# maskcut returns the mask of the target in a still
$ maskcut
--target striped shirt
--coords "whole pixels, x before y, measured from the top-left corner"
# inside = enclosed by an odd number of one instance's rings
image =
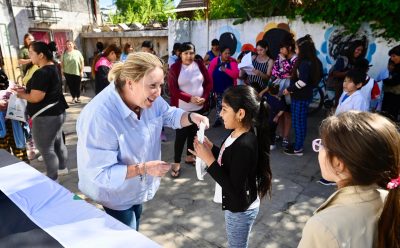
[[[266,85],[266,83],[262,77],[255,75],[249,75],[248,79],[250,84],[251,85],[256,84],[262,89],[264,89]],[[252,63],[254,68],[257,70],[261,71],[262,73],[266,74],[268,69],[268,63],[269,65],[270,58],[265,62],[261,63],[256,60],[256,58],[255,58]]]

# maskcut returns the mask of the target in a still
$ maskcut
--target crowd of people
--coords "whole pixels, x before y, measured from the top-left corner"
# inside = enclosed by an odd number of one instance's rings
[[[250,230],[260,210],[260,203],[266,195],[271,197],[272,175],[269,152],[280,145],[286,155],[303,156],[306,144],[308,106],[313,98],[313,90],[323,77],[323,69],[311,36],[306,35],[296,40],[289,33],[280,40],[278,57],[273,59],[267,41],[259,40],[256,45],[246,44],[237,59],[233,57],[228,44],[220,44],[217,39],[212,40],[211,49],[204,57],[197,55],[195,46],[192,42],[175,43],[168,61],[167,83],[165,79],[163,62],[157,57],[152,41],[144,41],[139,52],[133,52],[133,47],[128,43],[121,48],[114,44],[97,46],[98,50],[92,64],[92,73],[95,80],[95,97],[82,109],[77,122],[77,162],[80,191],[102,205],[108,214],[138,231],[143,204],[153,198],[160,185],[160,179],[169,172],[172,178],[180,177],[183,148],[187,147],[184,163],[193,164],[198,156],[205,164],[207,172],[221,189],[219,193],[225,215],[228,247],[248,247]],[[389,50],[388,68],[380,74],[383,90],[379,86],[378,82],[368,75],[369,63],[365,58],[366,48],[362,42],[351,43],[346,53],[338,57],[328,74],[328,81],[335,90],[335,110],[320,125],[320,138],[312,141],[312,148],[318,155],[322,178],[320,182],[325,185],[334,184],[338,190],[322,204],[306,224],[299,247],[400,247],[400,135],[398,129],[400,102],[400,45]],[[5,73],[0,73],[0,146],[27,162],[31,145],[41,153],[48,178],[58,180],[58,170],[65,169],[68,154],[62,132],[68,106],[62,91],[62,76],[64,76],[72,98],[71,104],[80,103],[80,82],[83,74],[84,60],[72,41],[67,41],[65,50],[61,57],[61,72],[54,60],[56,44],[36,41],[28,33],[25,38],[20,61],[24,75],[25,85],[10,84]],[[11,93],[27,101],[27,122],[6,119],[7,106]],[[202,143],[194,136],[202,122],[208,129],[222,126],[230,132],[221,144],[215,144],[207,138]],[[161,144],[164,126],[175,129],[174,159],[172,163],[161,160]],[[215,102],[216,115],[212,126],[205,114],[212,106]],[[243,56],[251,56],[251,71],[240,66]],[[168,103],[162,96],[162,89],[166,82],[171,96]],[[289,137],[293,127],[294,137]],[[381,104],[373,101],[380,98]]]

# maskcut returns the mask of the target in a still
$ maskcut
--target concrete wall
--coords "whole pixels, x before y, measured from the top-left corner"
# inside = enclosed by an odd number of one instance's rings
[[[288,30],[295,35],[295,39],[299,38],[309,33],[314,41],[319,54],[318,55],[324,65],[326,72],[331,67],[334,62],[338,52],[336,44],[341,44],[348,43],[349,40],[364,39],[368,47],[366,57],[370,62],[373,65],[370,70],[370,75],[375,76],[386,67],[388,59],[388,50],[398,44],[395,43],[388,44],[388,42],[380,38],[373,37],[370,29],[366,24],[357,34],[349,35],[345,34],[341,28],[321,23],[317,24],[313,24],[305,23],[298,19],[290,22],[286,17],[271,17],[254,19],[239,25],[232,25],[234,19],[215,20],[209,21],[208,26],[206,21],[169,21],[169,38],[168,43],[169,51],[172,51],[174,42],[181,42],[190,41],[195,44],[197,53],[203,56],[210,48],[211,40],[215,38],[219,39],[222,37],[232,41],[231,44],[236,47],[235,57],[239,54],[241,46],[246,43],[254,44],[272,29],[284,29]]]
[[[26,6],[30,5],[31,0],[11,0],[12,8],[17,28],[17,32],[13,24],[13,20],[9,14],[6,3],[5,1],[0,1],[0,43],[3,55],[6,63],[5,67],[7,75],[12,79],[15,80],[14,76],[19,74],[18,70],[14,70],[17,66],[17,51],[23,44],[23,35],[28,32],[29,28],[40,28],[54,30],[68,30],[72,32],[73,40],[76,42],[78,49],[81,49],[81,40],[80,35],[83,25],[88,25],[93,22],[93,18],[91,0],[47,0],[42,2],[47,2],[58,3],[60,8],[58,12],[57,16],[62,18],[56,23],[51,24],[43,23],[34,23],[33,20],[28,18],[28,10]],[[97,1],[97,11],[99,14],[99,9],[98,0]]]

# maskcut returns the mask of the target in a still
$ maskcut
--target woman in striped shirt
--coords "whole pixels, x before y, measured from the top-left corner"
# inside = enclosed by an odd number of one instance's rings
[[[270,55],[269,48],[265,40],[261,40],[257,42],[256,47],[257,54],[253,58],[253,64],[252,62],[254,68],[252,72],[252,75],[248,75],[248,83],[258,91],[256,92],[260,92],[266,87],[267,83],[271,76],[272,69],[274,62]],[[241,73],[245,73],[242,70]]]

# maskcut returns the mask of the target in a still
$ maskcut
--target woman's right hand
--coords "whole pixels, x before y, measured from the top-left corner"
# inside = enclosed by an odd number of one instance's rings
[[[158,160],[154,160],[156,161],[151,161],[145,162],[146,172],[146,174],[153,176],[159,177],[163,177],[171,168],[171,164]]]

